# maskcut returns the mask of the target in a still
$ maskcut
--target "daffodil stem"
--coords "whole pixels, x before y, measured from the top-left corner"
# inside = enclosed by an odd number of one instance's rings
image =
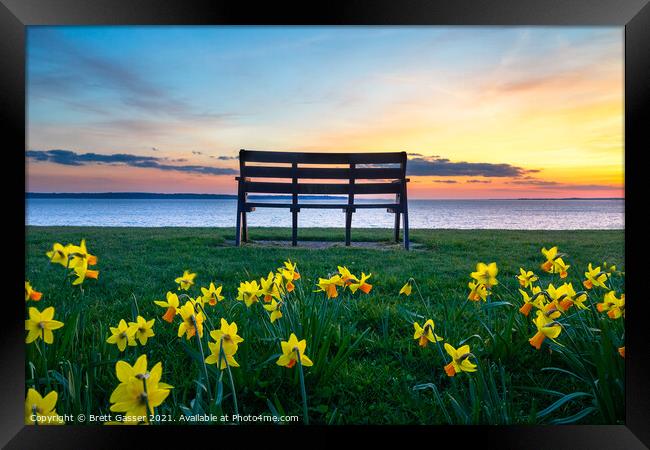
[[[232,374],[231,369],[224,351],[223,346],[223,338],[222,336],[220,346],[220,357],[225,361],[230,383],[231,390],[233,397],[233,402],[234,410],[236,417],[239,417],[238,406],[237,398]],[[220,362],[219,365],[220,367]],[[238,423],[238,418],[237,421]]]
[[[146,409],[146,421],[152,423],[154,423],[149,420],[149,416],[153,414],[155,416],[154,412],[156,412],[150,409],[150,404],[148,398],[148,394],[146,381],[146,377],[142,377],[143,386]]]
[[[211,390],[207,368],[205,361],[205,357],[201,339],[199,333],[197,324],[196,319],[192,315],[192,320],[194,325],[195,333],[198,342],[201,355],[201,359],[204,371],[206,388],[207,389],[209,398],[212,399],[212,395]]]
[[[50,382],[48,366],[47,361],[47,357],[45,351],[45,345],[44,340],[43,338],[42,343],[39,344],[39,350],[43,358],[45,373],[46,380],[48,389],[51,389],[51,382]]]
[[[307,396],[305,386],[303,368],[301,361],[300,351],[296,348],[297,362],[299,367],[299,371],[301,388],[301,392],[303,404],[303,410],[304,424],[309,426],[309,419],[307,401]]]

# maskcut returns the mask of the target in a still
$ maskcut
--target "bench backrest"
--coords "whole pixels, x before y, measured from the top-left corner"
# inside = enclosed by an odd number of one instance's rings
[[[311,153],[240,150],[239,156],[240,166],[241,193],[308,194],[380,194],[401,193],[406,179],[406,168],[407,156],[406,152],[366,153]],[[288,179],[288,182],[275,182],[249,181],[250,178]],[[301,165],[344,165],[348,167],[305,167]],[[320,180],[318,183],[303,183],[304,179]],[[285,166],[263,165],[264,163],[285,164]],[[355,183],[358,180],[374,180],[371,182]],[[341,183],[341,180],[348,180],[348,183]]]

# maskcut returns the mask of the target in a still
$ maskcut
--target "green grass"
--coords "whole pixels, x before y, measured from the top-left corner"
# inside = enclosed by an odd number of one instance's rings
[[[516,276],[521,266],[540,275],[540,286],[560,280],[554,275],[540,273],[541,247],[558,246],[571,266],[568,279],[579,290],[587,264],[607,262],[624,269],[624,231],[412,230],[411,239],[418,247],[411,251],[337,247],[325,249],[249,246],[238,248],[228,244],[235,230],[226,228],[155,228],[27,227],[26,279],[45,296],[35,307],[54,306],[65,327],[55,332],[55,343],[46,348],[47,373],[42,355],[33,344],[28,345],[26,371],[29,386],[36,385],[42,393],[50,388],[59,391],[58,413],[108,412],[110,394],[117,384],[114,367],[118,358],[132,362],[145,351],[151,364],[163,361],[163,381],[173,385],[172,393],[158,411],[176,416],[189,411],[234,412],[227,376],[218,384],[219,371],[209,367],[211,393],[224,389],[221,401],[209,401],[196,341],[176,338],[178,323],[170,324],[159,319],[164,311],[152,302],[177,289],[174,281],[186,268],[198,274],[192,295],[211,282],[222,285],[226,300],[207,312],[215,324],[221,316],[237,322],[244,340],[235,356],[241,367],[232,369],[240,414],[303,414],[298,371],[275,366],[281,337],[285,341],[291,331],[308,340],[306,353],[316,364],[304,372],[311,424],[551,423],[563,419],[583,423],[623,423],[623,361],[614,350],[623,344],[623,320],[612,321],[592,311],[570,318],[558,341],[567,347],[546,343],[538,352],[527,343],[535,331],[531,320],[517,311],[521,303]],[[296,262],[301,275],[293,301],[293,323],[285,316],[273,328],[260,304],[248,309],[234,300],[240,280],[258,279],[279,267],[288,258]],[[437,333],[454,346],[467,339],[482,371],[448,378],[442,369],[446,363],[435,344],[421,349],[413,338],[413,321],[434,318]],[[54,242],[77,243],[85,237],[90,252],[98,257],[99,280],[87,280],[83,292],[64,281],[64,268],[49,263],[45,254]],[[133,320],[135,299],[141,316],[156,319],[155,335],[145,347],[131,347],[123,354],[104,340],[120,319]],[[354,274],[372,273],[370,294],[343,294],[333,301],[314,291],[317,280],[335,272],[338,265],[346,265]],[[489,304],[466,303],[468,278],[478,261],[498,263],[499,280]],[[342,229],[300,229],[300,239],[343,241]],[[353,229],[353,240],[390,241],[390,230]],[[289,239],[290,229],[252,228],[250,239]],[[410,276],[415,279],[423,295],[397,296],[397,292]],[[600,302],[602,295],[590,293],[590,303]],[[622,292],[622,278],[611,281]],[[566,398],[573,391],[586,394]]]

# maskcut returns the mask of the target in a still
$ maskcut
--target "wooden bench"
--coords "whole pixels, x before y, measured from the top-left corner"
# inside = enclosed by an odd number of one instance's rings
[[[400,215],[403,214],[404,248],[409,249],[408,211],[406,170],[407,158],[406,152],[374,153],[314,153],[255,151],[242,149],[239,154],[240,176],[235,178],[238,182],[238,197],[235,241],[237,246],[248,240],[247,223],[246,214],[258,208],[288,208],[292,214],[292,245],[297,246],[298,213],[304,208],[342,209],[346,216],[345,246],[350,246],[352,214],[362,208],[387,208],[388,212],[395,214],[394,231],[395,242],[399,242]],[[347,195],[347,203],[319,203],[299,202],[299,195]],[[257,201],[249,201],[248,193],[265,194],[291,194],[291,203],[284,203]],[[355,203],[355,194],[395,194],[395,203],[377,202]],[[270,179],[277,179],[282,181],[254,181],[255,178]],[[316,183],[303,183],[305,179],[324,181]],[[333,182],[336,180],[347,180],[347,183]],[[328,165],[337,165],[340,167],[322,167]]]

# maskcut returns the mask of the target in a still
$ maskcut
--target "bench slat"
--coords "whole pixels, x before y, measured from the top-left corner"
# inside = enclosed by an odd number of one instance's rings
[[[256,151],[257,150],[244,150],[240,151],[240,159],[245,162],[278,163],[322,164],[392,164],[401,163],[405,160],[404,152],[364,153],[310,153],[288,152]]]
[[[304,204],[298,203],[297,208],[314,209],[344,209],[348,208],[357,209],[371,209],[375,208],[384,209],[382,208],[391,209],[400,208],[399,204],[392,203],[370,204],[356,204],[352,205],[344,204],[310,204],[308,203]],[[265,208],[263,207],[274,208],[290,208],[294,205],[290,203],[277,203],[255,202],[246,202],[245,206],[254,208],[258,207]]]
[[[398,168],[357,168],[353,169],[345,168],[315,168],[301,167],[296,169],[296,175],[298,179],[400,179],[403,175],[402,169]],[[270,178],[294,178],[293,168],[287,167],[250,166],[245,166],[241,175],[243,177]]]
[[[380,194],[399,193],[402,189],[401,183],[368,183],[349,185],[351,184],[328,184],[306,183],[297,184],[289,183],[257,182],[243,182],[243,188],[245,192],[254,193],[297,194],[346,194],[350,193],[357,194]]]

